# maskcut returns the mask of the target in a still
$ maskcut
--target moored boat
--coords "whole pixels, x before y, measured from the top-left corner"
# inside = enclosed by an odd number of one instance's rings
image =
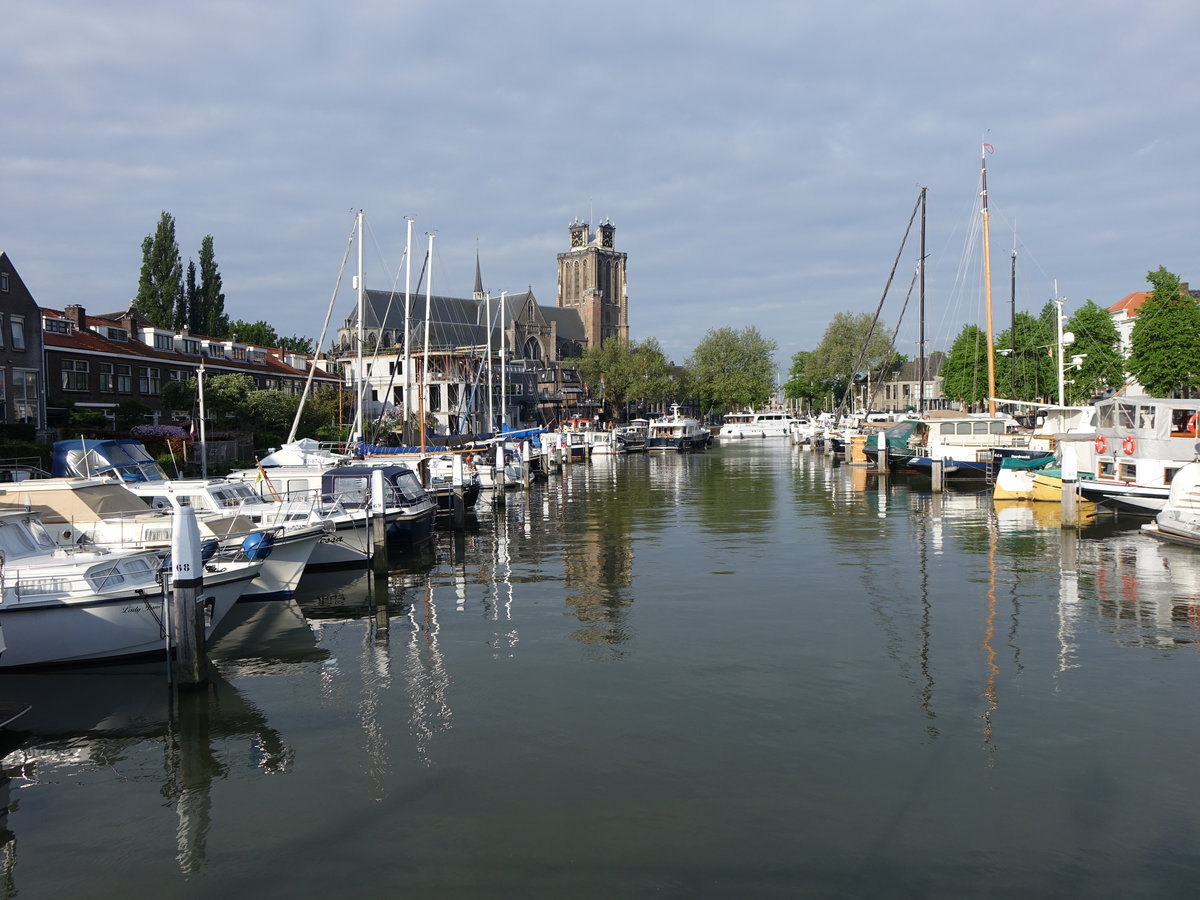
[[[695,419],[684,415],[680,412],[680,408],[678,404],[672,406],[670,414],[658,419],[650,420],[647,434],[646,449],[651,452],[672,451],[686,451],[706,449],[712,443],[712,434]]]

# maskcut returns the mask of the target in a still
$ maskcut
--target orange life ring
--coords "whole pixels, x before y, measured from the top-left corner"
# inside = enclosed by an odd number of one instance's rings
[[[1199,413],[1193,413],[1186,423],[1185,430],[1192,433],[1194,435],[1198,434],[1197,424]]]
[[[1103,453],[1107,452],[1108,446],[1107,438],[1102,435],[1096,437],[1095,442],[1095,449],[1097,453]]]
[[[1127,455],[1132,455],[1136,449],[1136,440],[1131,436],[1126,436],[1122,443],[1122,450]]]

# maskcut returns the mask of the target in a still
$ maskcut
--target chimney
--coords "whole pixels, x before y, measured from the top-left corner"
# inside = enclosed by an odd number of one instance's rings
[[[76,331],[86,331],[86,315],[84,307],[77,305],[70,305],[65,308],[64,312],[67,318],[74,327]]]

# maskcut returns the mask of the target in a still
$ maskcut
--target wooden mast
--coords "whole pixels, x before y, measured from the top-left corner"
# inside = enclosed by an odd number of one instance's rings
[[[996,416],[995,392],[995,370],[990,258],[988,201],[986,175],[986,155],[992,145],[984,143],[981,152],[981,182],[983,254],[985,287],[985,305],[986,321],[988,384],[988,401],[989,415]]]

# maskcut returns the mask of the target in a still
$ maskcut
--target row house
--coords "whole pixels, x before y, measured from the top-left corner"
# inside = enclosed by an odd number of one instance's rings
[[[132,306],[126,312],[89,316],[81,305],[71,305],[62,310],[41,309],[47,391],[47,417],[51,426],[64,424],[69,406],[97,410],[115,422],[115,408],[130,400],[144,405],[147,423],[169,423],[176,411],[163,408],[162,391],[169,382],[195,379],[202,365],[205,377],[242,373],[252,378],[256,389],[302,393],[313,362],[311,356],[239,342],[236,334],[228,338],[212,338],[154,326]],[[340,380],[318,367],[313,376],[316,383],[336,386]]]
[[[44,393],[41,389],[44,382],[42,331],[40,325],[40,310],[6,253],[0,251],[0,423],[30,425],[39,430],[44,429],[46,421],[46,406]]]

